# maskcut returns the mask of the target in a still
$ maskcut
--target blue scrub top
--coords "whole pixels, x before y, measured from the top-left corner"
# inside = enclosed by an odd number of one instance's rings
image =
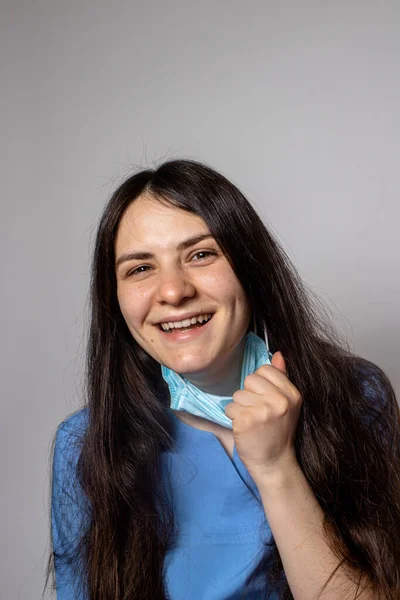
[[[255,570],[265,551],[265,543],[271,539],[271,531],[266,519],[258,489],[238,455],[235,447],[232,461],[214,434],[189,426],[178,419],[171,410],[175,424],[176,445],[173,451],[162,453],[161,460],[162,473],[168,473],[168,483],[165,488],[172,503],[179,534],[176,545],[167,551],[163,573],[166,590],[171,600],[241,600],[247,577]],[[65,420],[58,428],[54,452],[52,498],[52,535],[54,552],[73,551],[82,526],[89,518],[90,508],[79,486],[71,484],[79,455],[79,442],[84,432],[88,416],[86,408]],[[84,600],[84,595],[73,587],[80,583],[73,579],[72,570],[55,560],[57,600]],[[260,584],[265,595],[265,579],[261,579],[251,588],[247,587],[246,600],[260,598]],[[277,600],[279,595],[271,594],[270,600]]]
[[[162,476],[167,476],[163,482],[173,508],[179,535],[177,544],[166,553],[163,576],[169,600],[242,600],[246,579],[255,569],[264,553],[263,545],[273,537],[265,516],[258,489],[238,455],[235,447],[232,461],[214,434],[193,428],[179,420],[172,411],[176,443],[174,449],[161,455]],[[84,409],[65,420],[58,428],[53,459],[52,514],[52,531],[58,600],[87,600],[74,586],[81,582],[73,579],[73,570],[61,564],[56,553],[73,552],[82,529],[90,517],[90,506],[78,483],[73,484],[76,465],[80,451],[80,443],[87,427],[88,411]],[[362,417],[368,426],[375,423],[382,436],[382,443],[390,443],[385,428],[385,420],[380,422],[378,416],[388,400],[381,386],[379,375],[374,373],[376,366],[371,363],[359,371],[365,399],[365,413]],[[246,600],[258,600],[270,592],[269,600],[279,600],[279,594],[265,588],[265,579],[260,579],[252,588],[246,587]],[[372,379],[376,385],[372,390],[368,385]]]

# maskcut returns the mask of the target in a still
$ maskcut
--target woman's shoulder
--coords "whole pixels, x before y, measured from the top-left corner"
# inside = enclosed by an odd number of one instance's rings
[[[65,439],[65,438],[73,436],[74,437],[79,438],[84,436],[86,432],[88,424],[89,412],[87,407],[79,409],[72,414],[67,417],[58,425],[57,432],[57,438]]]
[[[382,405],[387,401],[387,396],[393,389],[390,380],[382,368],[367,359],[359,357],[355,364],[358,382],[365,397],[377,401]]]
[[[55,469],[63,469],[67,464],[72,467],[72,464],[76,464],[85,435],[88,423],[88,408],[82,408],[65,418],[58,426],[55,437],[54,456],[54,465]]]
[[[400,408],[397,401],[395,391],[389,378],[383,369],[374,363],[364,358],[359,358],[356,362],[357,383],[362,395],[363,401],[359,408],[362,413],[362,418],[369,427],[375,427],[381,436],[382,441],[386,437],[389,441],[395,430],[399,431],[400,423]]]
[[[88,422],[88,414],[89,416],[88,406],[83,408],[79,409],[67,417],[59,424],[58,429],[60,430],[73,431],[77,433],[84,433],[86,430]]]

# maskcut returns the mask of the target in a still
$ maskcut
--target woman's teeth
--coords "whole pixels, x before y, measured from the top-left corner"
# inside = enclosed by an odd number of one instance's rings
[[[186,319],[182,321],[171,322],[163,323],[159,326],[165,331],[169,331],[173,329],[178,329],[187,328],[197,324],[197,323],[204,324],[210,320],[213,314],[201,314],[190,319]]]

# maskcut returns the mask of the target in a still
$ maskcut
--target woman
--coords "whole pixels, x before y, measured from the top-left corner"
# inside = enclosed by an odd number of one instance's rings
[[[53,553],[48,573],[55,571],[59,600],[189,599],[290,598],[309,600],[322,591],[325,598],[400,598],[400,415],[392,385],[380,368],[350,352],[328,321],[321,318],[289,260],[240,191],[219,173],[195,161],[175,160],[133,175],[116,190],[101,217],[95,245],[91,286],[91,321],[87,356],[86,407],[59,425],[55,443],[52,491],[52,527]]]

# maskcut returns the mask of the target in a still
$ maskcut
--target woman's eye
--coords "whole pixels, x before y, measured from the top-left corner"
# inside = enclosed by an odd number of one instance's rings
[[[197,252],[192,258],[196,257],[194,256],[205,255],[215,255],[215,253],[210,251],[199,251],[201,252]],[[207,258],[207,256],[206,256],[202,258],[197,259],[200,260],[204,260],[202,259]]]
[[[152,268],[148,265],[141,265],[129,271],[126,276],[128,277],[132,276],[136,276],[147,271],[147,270]],[[196,262],[204,260],[209,256],[216,255],[216,252],[208,251],[199,251],[194,255],[192,256],[192,260],[196,258],[194,257],[200,257],[195,260],[195,262]]]
[[[142,265],[132,270],[127,273],[127,276],[136,275],[144,272],[146,271],[140,271],[140,269],[147,269],[151,267],[144,265]]]

